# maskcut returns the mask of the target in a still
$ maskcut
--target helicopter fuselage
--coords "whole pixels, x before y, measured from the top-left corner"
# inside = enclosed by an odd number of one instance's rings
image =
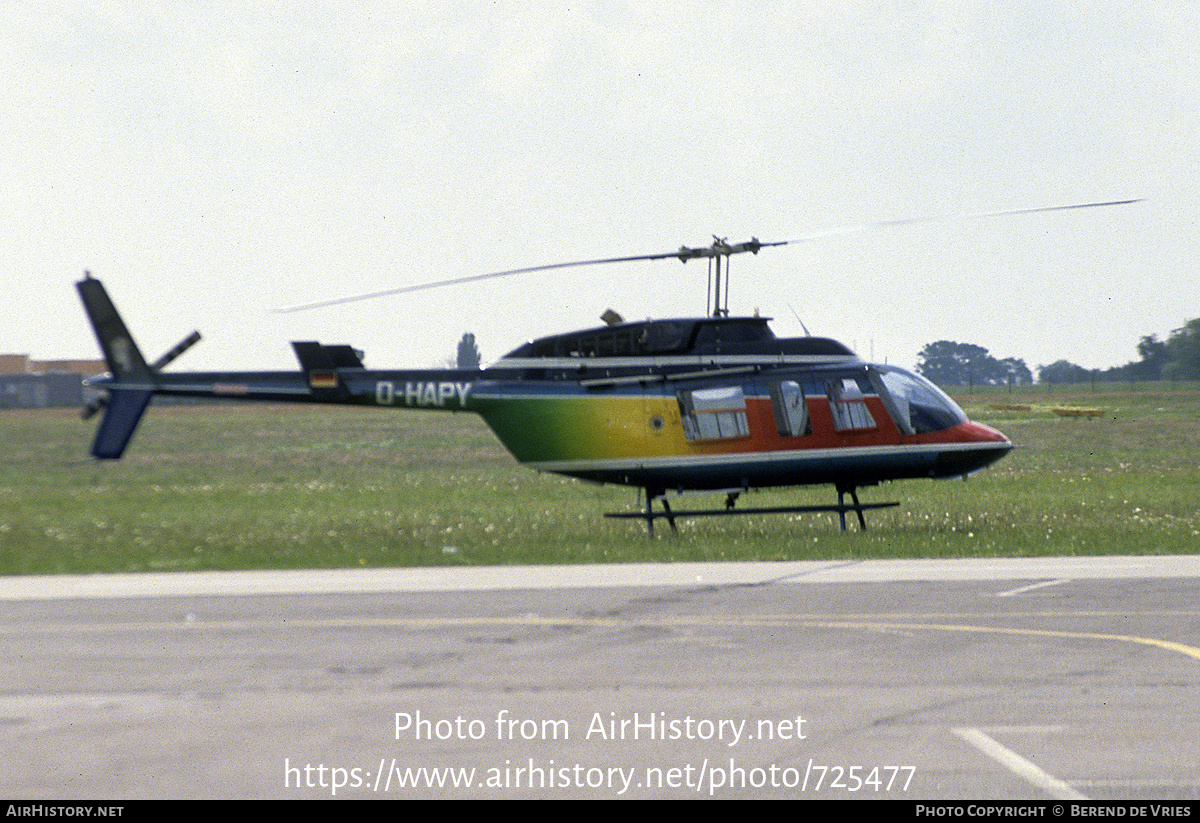
[[[775,338],[764,317],[676,319],[627,323],[545,338],[523,345],[485,369],[368,370],[350,347],[293,343],[302,366],[299,372],[148,373],[140,379],[113,377],[92,381],[95,388],[169,395],[247,400],[363,405],[478,413],[518,461],[534,469],[595,481],[641,487],[654,496],[667,491],[748,489],[774,486],[829,484],[848,489],[903,478],[963,476],[989,465],[1013,448],[1004,434],[969,420],[953,400],[923,378],[896,367],[865,363],[841,343],[824,338]]]

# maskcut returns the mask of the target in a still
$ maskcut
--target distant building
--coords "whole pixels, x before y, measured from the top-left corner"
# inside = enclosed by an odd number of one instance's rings
[[[0,408],[39,408],[79,406],[93,398],[83,385],[83,379],[108,372],[104,360],[34,360],[25,354],[0,354]]]

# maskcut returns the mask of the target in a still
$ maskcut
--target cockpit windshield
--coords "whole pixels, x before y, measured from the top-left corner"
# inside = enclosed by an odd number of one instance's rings
[[[899,418],[897,422],[902,429],[906,427],[916,434],[941,431],[968,420],[967,416],[949,396],[927,379],[894,366],[873,367],[893,400],[894,412]]]

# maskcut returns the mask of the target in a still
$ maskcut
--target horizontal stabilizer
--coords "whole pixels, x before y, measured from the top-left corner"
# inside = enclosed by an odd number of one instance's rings
[[[303,370],[307,372],[345,368],[363,368],[362,353],[348,345],[326,345],[313,341],[293,341],[292,346]]]

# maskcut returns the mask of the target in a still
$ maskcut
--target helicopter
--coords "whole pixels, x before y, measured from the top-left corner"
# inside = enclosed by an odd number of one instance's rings
[[[1000,431],[970,420],[953,399],[926,378],[897,366],[865,362],[839,341],[822,337],[778,338],[765,317],[728,314],[729,259],[734,255],[810,240],[827,233],[782,241],[730,243],[716,236],[710,245],[654,254],[575,261],[457,278],[282,309],[294,311],[480,280],[561,268],[649,260],[709,260],[708,304],[704,316],[626,321],[611,309],[602,316],[603,326],[541,337],[521,345],[483,369],[366,369],[361,353],[349,345],[302,341],[291,343],[300,369],[286,372],[168,372],[163,369],[200,338],[197,331],[153,363],[146,361],[100,280],[87,273],[76,285],[110,372],[87,383],[104,394],[83,411],[85,418],[104,410],[90,453],[100,460],[120,459],[153,395],[245,401],[375,406],[478,414],[518,462],[535,470],[638,489],[638,509],[605,514],[611,518],[643,520],[651,537],[657,520],[665,518],[674,531],[683,518],[794,512],[837,512],[842,532],[849,512],[856,514],[860,531],[866,528],[865,511],[898,506],[899,502],[861,502],[857,490],[900,479],[966,477],[993,464],[1013,449],[1013,443]],[[837,493],[837,503],[739,508],[740,495],[754,489],[831,484]],[[668,496],[696,493],[725,495],[723,507],[673,510]],[[980,217],[1127,204],[1126,200],[995,212]],[[872,224],[885,227],[940,218],[920,218]]]

